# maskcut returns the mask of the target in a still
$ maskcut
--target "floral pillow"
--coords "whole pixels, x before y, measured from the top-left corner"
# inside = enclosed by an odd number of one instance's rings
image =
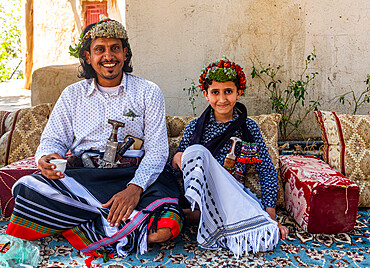
[[[359,206],[370,206],[370,115],[354,115],[323,111],[315,111],[317,121],[320,126],[322,139],[324,143],[323,152],[324,160],[332,167],[357,184],[360,189],[360,197]]]

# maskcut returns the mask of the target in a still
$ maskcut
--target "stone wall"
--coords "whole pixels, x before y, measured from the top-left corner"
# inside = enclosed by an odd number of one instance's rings
[[[247,93],[240,101],[246,104],[250,115],[255,115],[271,112],[271,105],[260,82],[251,79],[251,60],[258,58],[263,64],[284,65],[281,79],[285,82],[295,78],[304,68],[305,58],[315,49],[317,58],[308,72],[319,72],[310,90],[309,99],[321,98],[321,109],[342,112],[350,112],[351,108],[348,104],[344,106],[332,100],[336,97],[353,89],[357,94],[365,88],[365,81],[370,60],[368,45],[370,40],[368,33],[370,29],[369,16],[370,7],[368,0],[347,1],[315,0],[227,0],[219,1],[207,0],[195,1],[163,0],[159,1],[137,0],[116,1],[112,0],[108,2],[108,12],[111,17],[126,22],[133,56],[134,74],[151,80],[160,86],[165,96],[167,115],[192,115],[192,109],[186,93],[183,89],[189,87],[192,81],[197,82],[201,69],[207,64],[224,56],[241,64],[244,68],[247,75]],[[49,65],[73,63],[77,61],[68,55],[68,46],[77,41],[80,30],[81,4],[80,0],[70,0],[52,1],[40,0],[35,2],[35,36],[34,69]],[[309,137],[320,137],[320,132],[312,114],[304,123],[304,136]],[[198,116],[208,103],[200,93],[196,103]],[[365,104],[358,113],[370,114],[370,104]]]
[[[223,56],[236,61],[245,67],[248,87],[246,96],[240,100],[248,106],[249,113],[253,115],[270,112],[271,108],[262,86],[257,80],[251,80],[251,60],[257,57],[264,64],[283,65],[283,82],[293,78],[303,69],[306,56],[315,48],[317,57],[310,70],[320,72],[310,91],[310,98],[322,98],[322,109],[343,112],[350,110],[331,101],[334,97],[354,89],[357,93],[365,88],[366,74],[370,72],[368,68],[370,60],[368,45],[369,41],[369,2],[365,0],[350,2],[343,0],[334,1],[326,0],[263,0],[259,1],[239,0],[214,1],[210,0],[194,1],[164,0],[160,1],[126,0],[127,7],[126,21],[133,54],[134,73],[158,83],[165,95],[167,113],[171,115],[191,115],[191,106],[183,89],[190,86],[192,79],[196,82],[203,66]],[[304,131],[305,137],[320,137],[320,132],[312,114],[305,123]],[[196,103],[198,116],[207,104],[200,94]],[[359,111],[366,114],[370,113],[368,103]]]
[[[64,64],[69,64],[77,62],[77,60],[69,55],[68,45],[74,44],[78,39],[80,30],[75,22],[75,18],[72,7],[71,2],[67,0],[54,1],[46,0],[34,1],[34,37],[33,70],[49,65]]]
[[[79,61],[69,55],[69,46],[77,43],[83,27],[82,0],[57,0],[59,1],[42,0],[34,1],[34,43],[35,45],[33,55],[33,70],[47,66],[52,65],[73,64]],[[123,21],[125,14],[124,1],[109,0],[107,4],[107,11],[110,17],[119,21]]]
[[[81,78],[78,78],[78,70],[79,64],[71,64],[69,65],[60,65],[48,66],[38,69],[34,71],[32,76],[31,93],[31,105],[33,106],[38,105],[44,103],[55,103],[64,89],[67,86],[81,80]]]

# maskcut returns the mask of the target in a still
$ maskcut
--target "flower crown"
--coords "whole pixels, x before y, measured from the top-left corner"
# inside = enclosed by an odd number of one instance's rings
[[[79,41],[74,47],[69,46],[69,51],[70,55],[79,58],[79,53],[83,44],[90,38],[93,40],[99,37],[115,38],[127,40],[126,41],[128,45],[128,38],[127,33],[123,24],[117,21],[110,19],[103,14],[99,16],[100,20],[87,32],[85,34],[81,33]]]
[[[199,86],[201,90],[205,90],[205,83],[207,78],[214,81],[222,82],[229,81],[234,81],[239,75],[239,90],[246,90],[246,78],[242,68],[237,64],[231,61],[226,58],[222,58],[221,60],[213,62],[203,69],[199,81]]]

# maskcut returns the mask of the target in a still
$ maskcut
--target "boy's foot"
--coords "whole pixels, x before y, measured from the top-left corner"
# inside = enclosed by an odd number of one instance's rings
[[[200,220],[200,216],[201,214],[199,210],[195,210],[193,211],[189,208],[185,209],[183,209],[184,214],[187,222],[191,225],[198,224]]]

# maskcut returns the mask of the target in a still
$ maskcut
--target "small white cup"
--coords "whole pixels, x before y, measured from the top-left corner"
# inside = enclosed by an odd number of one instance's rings
[[[67,160],[65,159],[53,159],[49,161],[50,163],[55,165],[57,167],[53,170],[57,171],[60,171],[61,173],[65,173],[64,172],[66,168]]]

